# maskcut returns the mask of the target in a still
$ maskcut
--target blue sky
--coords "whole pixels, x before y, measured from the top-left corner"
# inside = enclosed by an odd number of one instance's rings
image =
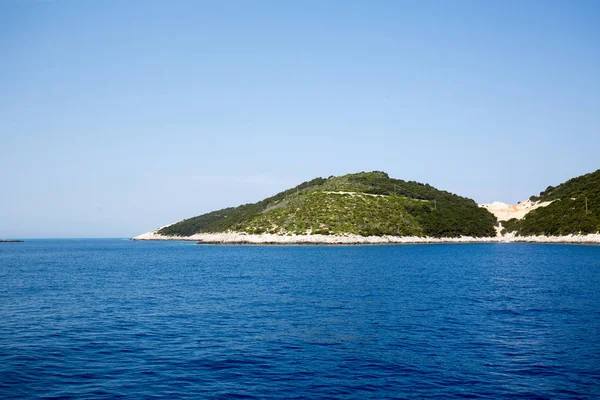
[[[392,177],[420,181],[484,202],[497,200],[514,203],[569,178],[600,169],[600,3],[596,1],[447,1],[223,1],[4,1],[0,5],[0,237],[129,237],[168,223],[216,209],[255,201],[315,177],[373,170],[387,171]]]

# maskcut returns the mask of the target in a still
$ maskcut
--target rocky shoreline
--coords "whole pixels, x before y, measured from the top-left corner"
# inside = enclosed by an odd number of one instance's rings
[[[265,234],[249,234],[234,232],[197,234],[185,237],[160,235],[153,231],[132,238],[132,240],[160,240],[193,241],[199,244],[257,245],[298,245],[302,244],[315,245],[354,245],[377,244],[428,244],[451,243],[554,243],[577,244],[600,244],[600,234],[555,236],[524,236],[504,235],[493,237],[485,237],[481,238],[469,237],[447,238],[417,237],[375,236],[346,235],[342,236],[330,235],[287,235]]]

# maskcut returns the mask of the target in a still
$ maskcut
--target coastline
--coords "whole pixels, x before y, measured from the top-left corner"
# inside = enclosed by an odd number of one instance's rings
[[[132,238],[136,241],[193,241],[199,244],[264,245],[296,245],[300,244],[323,245],[353,245],[376,244],[429,244],[452,243],[552,243],[575,244],[600,244],[600,233],[584,235],[546,236],[515,236],[511,234],[480,238],[472,237],[444,238],[422,237],[374,236],[362,236],[350,234],[342,236],[328,235],[288,235],[266,234],[248,234],[235,232],[219,233],[206,233],[189,236],[166,236],[157,234],[155,230]]]

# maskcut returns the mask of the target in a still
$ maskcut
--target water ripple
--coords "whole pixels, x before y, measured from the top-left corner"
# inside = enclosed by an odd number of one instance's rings
[[[301,247],[201,246],[185,243],[142,243],[113,240],[61,241],[4,244],[0,259],[0,398],[174,398],[258,399],[271,398],[371,398],[574,399],[600,397],[600,313],[597,306],[600,302],[600,246],[512,245]]]

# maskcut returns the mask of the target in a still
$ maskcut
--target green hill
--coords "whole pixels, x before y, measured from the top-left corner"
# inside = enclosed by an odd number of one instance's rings
[[[519,236],[542,235],[555,236],[573,234],[587,234],[600,232],[600,170],[571,179],[555,187],[550,186],[538,195],[529,198],[534,201],[553,201],[550,205],[532,211],[520,220],[513,219],[503,223],[506,232],[515,232]]]
[[[367,236],[376,235],[450,237],[467,236],[480,237],[495,236],[496,217],[471,200],[421,183],[390,178],[386,173],[375,171],[326,178],[317,178],[258,202],[220,210],[184,220],[159,230],[159,234],[170,236],[189,236],[194,234],[231,231],[253,233],[298,234],[344,234],[349,233]]]

